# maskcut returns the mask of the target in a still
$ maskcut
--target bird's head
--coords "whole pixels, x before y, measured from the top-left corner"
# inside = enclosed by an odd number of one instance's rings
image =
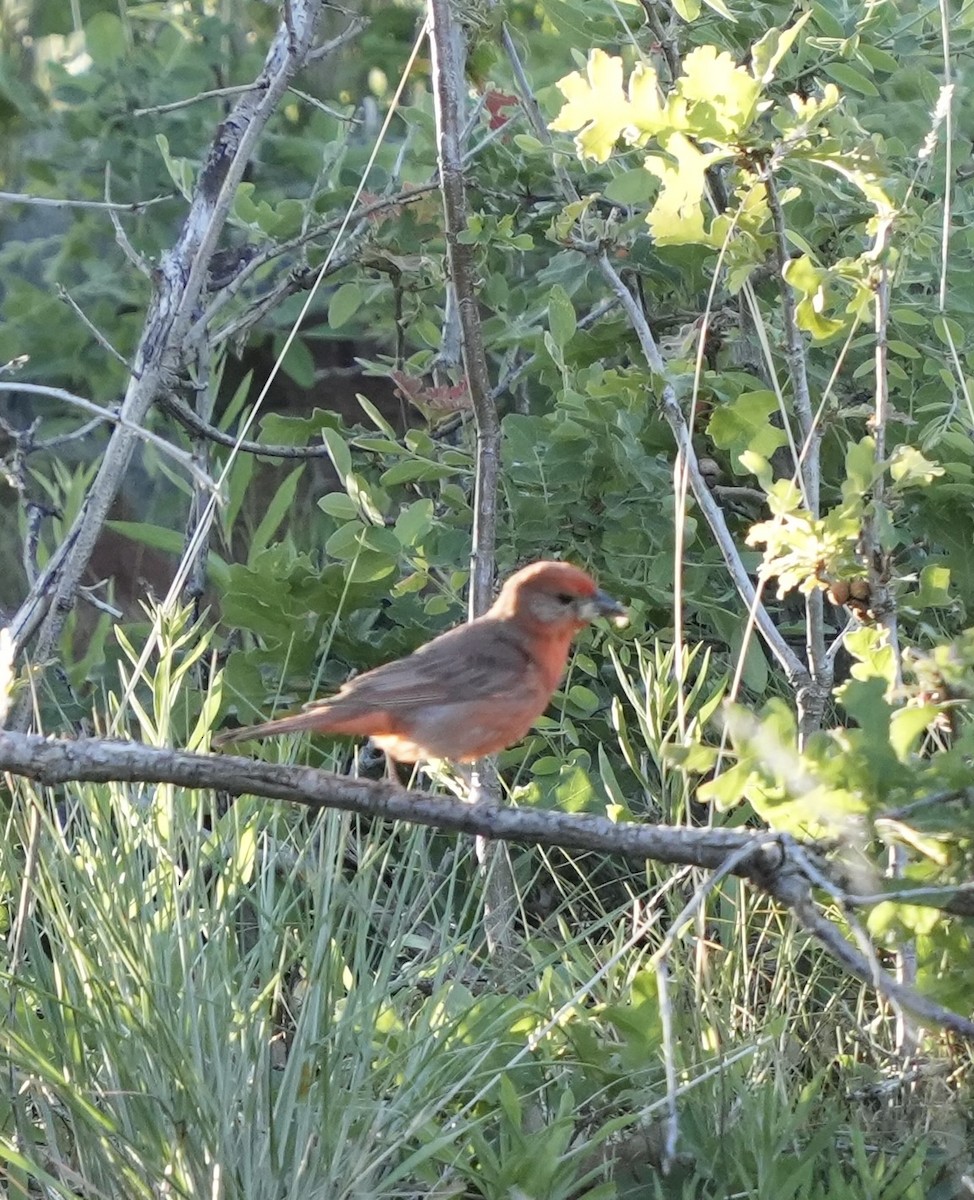
[[[549,561],[540,561],[523,568],[507,579],[493,608],[492,615],[527,622],[539,629],[554,632],[569,631],[573,633],[599,617],[609,618],[618,625],[626,625],[628,618],[625,608],[616,600],[598,588],[594,580],[584,571],[568,563]]]

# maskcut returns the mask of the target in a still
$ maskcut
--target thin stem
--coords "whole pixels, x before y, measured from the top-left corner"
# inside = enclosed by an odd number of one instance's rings
[[[468,221],[461,138],[463,99],[466,93],[464,35],[448,0],[429,0],[428,16],[436,121],[439,171],[443,202],[449,278],[457,311],[463,361],[476,429],[476,465],[469,601],[469,614],[472,619],[487,611],[492,601],[495,567],[501,426],[492,394],[476,291],[476,275],[472,247],[459,241]],[[479,837],[476,846],[485,886],[485,929],[490,952],[500,955],[511,946],[518,905],[516,885],[507,852]],[[470,798],[478,807],[499,802],[500,789],[496,766],[489,760],[478,765]]]

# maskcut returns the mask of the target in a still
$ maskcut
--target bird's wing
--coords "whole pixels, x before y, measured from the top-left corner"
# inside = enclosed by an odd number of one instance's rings
[[[533,658],[518,632],[507,622],[486,618],[446,632],[404,658],[391,662],[350,680],[335,697],[314,701],[306,707],[310,710],[323,706],[349,708],[370,708],[392,711],[401,708],[507,696],[533,684],[536,668]]]

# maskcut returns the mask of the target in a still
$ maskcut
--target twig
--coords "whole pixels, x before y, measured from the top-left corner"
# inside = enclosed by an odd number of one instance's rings
[[[764,605],[756,601],[756,590],[746,570],[723,513],[703,477],[690,433],[671,384],[664,383],[661,393],[661,409],[675,439],[678,451],[682,455],[697,505],[703,513],[737,591],[749,609],[754,608],[755,624],[772,653],[785,671],[792,686],[798,688],[807,680],[807,670],[781,634]],[[665,377],[667,369],[644,314],[603,250],[598,256],[597,262],[604,277],[618,298],[635,331],[644,355],[652,370]]]
[[[174,198],[175,193],[158,196],[145,201],[123,202],[79,200],[32,196],[28,194],[0,192],[0,203],[5,202],[30,205],[40,207],[109,211],[111,213],[123,212],[137,214],[152,206]]]
[[[150,431],[135,425],[116,410],[105,409],[84,398],[60,388],[21,382],[9,382],[0,380],[0,393],[12,392],[46,396],[69,404],[94,415],[98,421],[109,422],[127,430],[134,436],[152,445],[181,465],[200,485],[211,491],[216,491],[216,482],[198,467],[190,455]],[[36,448],[50,449],[54,440]],[[68,437],[72,439],[77,436],[77,431]]]
[[[179,100],[149,107],[136,109],[132,112],[133,117],[167,114],[209,99],[237,96],[248,90],[252,85],[247,84],[229,86],[207,90]],[[354,125],[360,122],[353,115],[340,112],[313,96],[291,85],[287,92],[296,96],[306,103],[324,112],[338,120]]]
[[[108,208],[117,243],[130,263],[142,274],[148,278],[152,279],[152,270],[143,257],[135,250],[122,226],[115,207],[112,203],[110,197],[111,175],[111,163],[107,162],[105,168],[105,180],[104,187],[105,201]]]
[[[104,418],[99,416],[69,433],[53,436],[48,439],[33,442],[29,448],[30,453],[36,452],[49,451],[70,443],[84,438],[104,424]]]
[[[291,85],[288,89],[289,93],[297,97],[312,107],[332,117],[336,120],[353,126],[362,124],[361,119],[356,117],[353,113],[343,113],[310,94]]]
[[[775,232],[775,251],[779,276],[778,280],[785,339],[785,353],[795,408],[802,434],[802,449],[795,467],[806,506],[814,519],[820,514],[820,454],[821,428],[814,415],[809,386],[804,344],[798,325],[794,297],[785,276],[790,254],[784,217],[773,172],[773,165],[769,164],[763,174],[764,187]],[[832,690],[831,662],[826,651],[823,592],[816,588],[807,595],[805,601],[806,654],[809,678],[807,685],[796,689],[800,747],[822,726],[826,701]]]
[[[277,258],[301,248],[308,243],[334,232],[340,232],[353,223],[359,223],[370,216],[391,208],[396,208],[414,202],[437,189],[436,183],[412,187],[406,192],[398,195],[387,197],[356,209],[348,216],[334,218],[300,234],[286,242],[273,244],[257,254],[240,270],[231,282],[219,290],[202,315],[197,318],[196,325],[202,327],[208,326],[217,312],[227,304],[259,269]],[[213,337],[214,341],[230,336],[225,330]]]
[[[171,392],[160,398],[160,405],[191,433],[219,445],[252,454],[285,459],[310,459],[328,457],[329,452],[325,446],[294,446],[266,444],[250,440],[240,440],[234,435],[224,432],[206,421],[174,393]]]
[[[357,15],[352,15],[349,10],[344,10],[351,18],[350,22],[342,32],[330,41],[310,50],[305,58],[308,63],[316,62],[331,55],[336,51],[353,40],[371,24],[370,19]]]
[[[862,528],[862,546],[869,573],[870,605],[878,624],[885,632],[893,660],[893,689],[902,687],[902,666],[895,599],[889,581],[880,527],[886,505],[886,439],[889,420],[888,337],[889,279],[885,262],[878,266],[875,307],[875,410],[872,422],[874,445],[875,476],[871,501]],[[914,985],[917,976],[916,943],[910,940],[896,949],[897,976],[904,983]],[[888,854],[888,874],[893,878],[902,877],[906,866],[906,852],[900,844],[892,844]],[[897,1046],[905,1055],[915,1052],[917,1036],[900,1021],[897,1032]],[[890,228],[888,222],[882,224],[875,250],[883,252]]]
[[[26,527],[22,553],[22,563],[25,575],[29,585],[33,586],[37,577],[37,553],[40,541],[41,526],[45,517],[56,515],[54,510],[48,506],[28,500],[25,505],[26,521]]]
[[[302,291],[308,291],[330,276],[341,271],[353,261],[351,252],[335,257],[327,265],[320,268],[305,267],[293,269],[271,289],[258,297],[239,315],[208,336],[209,346],[215,348],[232,339],[242,339],[267,313],[275,311],[289,297]],[[239,290],[236,277],[228,287],[235,293]],[[193,334],[204,326],[202,319],[193,326]]]
[[[838,928],[819,911],[812,898],[808,881],[797,872],[788,876],[781,874],[768,882],[767,892],[792,909],[801,925],[820,942],[849,973],[873,986],[883,999],[929,1026],[950,1030],[966,1040],[974,1040],[974,1021],[944,1008],[891,977],[874,963],[874,958],[863,953],[850,944]]]
[[[469,805],[440,795],[407,791],[386,783],[352,779],[304,767],[284,766],[233,756],[208,756],[133,743],[88,739],[71,741],[0,730],[0,770],[51,786],[72,782],[170,783],[192,789],[218,789],[230,795],[249,795],[294,802],[313,809],[336,809],[505,841],[613,853],[633,861],[655,860],[704,868],[717,874],[706,883],[704,894],[724,875],[741,876],[795,910],[801,922],[851,974],[875,986],[882,996],[922,1019],[926,1025],[947,1029],[974,1042],[974,1021],[938,1005],[879,971],[816,908],[810,897],[810,886],[825,886],[841,904],[844,894],[812,863],[808,848],[788,837],[746,830],[622,823],[593,815]]]
[[[661,956],[656,963],[655,972],[657,984],[657,1000],[660,1016],[662,1048],[664,1062],[666,1107],[664,1121],[665,1135],[660,1161],[661,1174],[668,1176],[676,1157],[679,1135],[679,1118],[677,1100],[678,1087],[672,1005],[669,992],[669,973],[667,959]]]
[[[639,0],[647,19],[647,23],[652,31],[665,57],[670,75],[670,83],[675,82],[681,73],[681,63],[679,55],[671,39],[664,28],[658,13],[656,0]]]
[[[124,614],[121,610],[98,597],[95,592],[95,586],[102,586],[106,582],[102,580],[99,584],[91,586],[83,585],[78,587],[78,594],[90,605],[98,611],[107,615],[117,621],[122,619]]]
[[[952,885],[906,887],[882,892],[861,894],[847,893],[844,897],[845,903],[851,907],[870,907],[889,902],[926,905],[945,911],[944,906],[938,901],[967,897],[974,899],[974,882]]]
[[[875,408],[871,426],[874,443],[875,480],[873,484],[871,502],[862,527],[862,549],[869,574],[870,606],[880,627],[886,631],[889,646],[893,653],[894,674],[893,689],[902,687],[902,668],[895,601],[890,587],[880,532],[880,525],[886,504],[886,440],[889,422],[888,333],[889,281],[886,266],[880,266],[876,285],[875,318]]]
[[[181,558],[187,565],[187,576],[183,591],[184,595],[194,606],[193,620],[199,620],[202,597],[205,590],[207,562],[212,521],[206,518],[209,496],[196,485],[191,499],[186,525],[186,535]],[[215,389],[211,379],[209,350],[201,334],[194,342],[195,363],[190,372],[195,389],[201,422],[207,425],[212,416],[215,399]],[[209,468],[211,445],[207,438],[197,435],[194,439],[193,459],[203,469]]]
[[[114,358],[129,372],[131,366],[125,359],[111,344],[90,320],[70,294],[61,284],[57,283],[56,287],[58,297],[66,303],[79,318],[101,347]]]
[[[282,14],[284,23],[288,33],[289,41],[289,49],[293,55],[297,46],[297,35],[294,23],[291,0],[283,0],[283,5]]]
[[[132,117],[139,117],[169,113],[208,99],[236,96],[248,91],[253,84],[227,86],[208,90],[175,101],[143,108],[138,108],[132,111]]]

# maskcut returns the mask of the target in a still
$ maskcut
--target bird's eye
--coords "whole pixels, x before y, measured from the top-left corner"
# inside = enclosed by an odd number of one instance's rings
[[[571,594],[564,592],[557,594],[557,599],[559,603],[566,605],[573,604],[574,598]]]

